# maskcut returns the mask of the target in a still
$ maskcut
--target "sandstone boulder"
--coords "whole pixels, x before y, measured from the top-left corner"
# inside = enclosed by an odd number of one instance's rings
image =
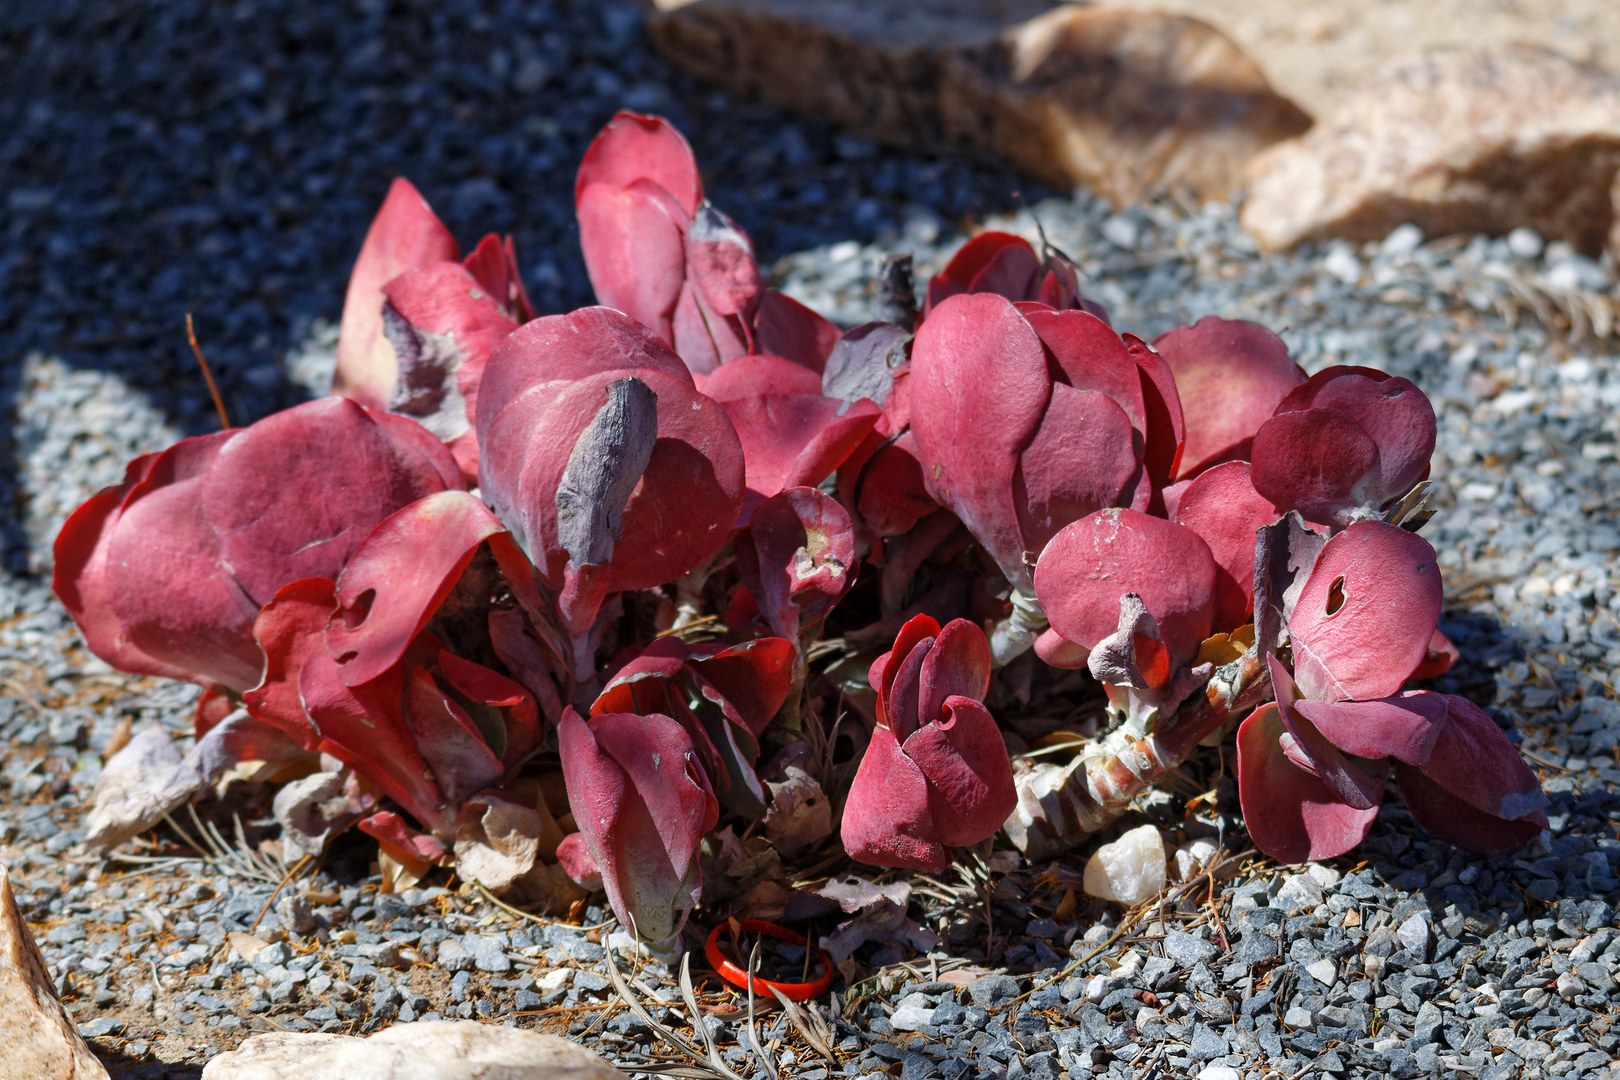
[[[1257,65],[1221,33],[1194,18],[1030,0],[656,0],[648,26],[654,44],[677,66],[740,97],[762,99],[883,143],[914,149],[997,153],[1037,179],[1065,188],[1083,182],[1116,202],[1136,201],[1158,190],[1175,190],[1197,198],[1227,197],[1240,189],[1245,163],[1261,148],[1307,129],[1310,117],[1271,89]]]
[[[367,1038],[333,1034],[276,1032],[252,1036],[234,1050],[211,1059],[203,1070],[203,1080],[465,1080],[626,1080],[625,1075],[596,1053],[563,1039],[535,1032],[468,1021],[427,1021],[391,1026]]]
[[[1619,238],[1616,209],[1620,204],[1620,78],[1538,47],[1520,45],[1488,49],[1446,48],[1392,65],[1360,85],[1306,135],[1263,150],[1249,166],[1249,192],[1241,220],[1268,249],[1284,249],[1304,240],[1338,237],[1365,241],[1384,237],[1396,225],[1411,222],[1432,236],[1458,232],[1504,233],[1527,225],[1549,239],[1563,239],[1590,255]]]
[[[6,867],[0,864],[0,1074],[11,1080],[106,1080],[108,1073],[91,1051],[59,1001],[40,952],[15,901]]]

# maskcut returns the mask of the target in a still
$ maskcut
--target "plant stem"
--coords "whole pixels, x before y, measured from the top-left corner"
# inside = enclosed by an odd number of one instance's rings
[[[1201,695],[1186,702],[1175,714],[1160,720],[1145,738],[1119,727],[1066,764],[1041,763],[1021,768],[1014,777],[1019,803],[1005,827],[1015,846],[1029,858],[1043,858],[1072,847],[1125,812],[1134,799],[1179,765],[1201,741],[1272,697],[1269,673],[1253,645],[1244,655],[1215,671]]]

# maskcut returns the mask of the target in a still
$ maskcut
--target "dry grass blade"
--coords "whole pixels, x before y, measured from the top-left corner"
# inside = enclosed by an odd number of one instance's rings
[[[766,1075],[771,1080],[780,1080],[779,1073],[775,1062],[760,1042],[757,1036],[755,1022],[755,985],[760,945],[757,940],[750,954],[748,974],[748,1005],[746,1031],[748,1046]]]
[[[655,1018],[634,993],[617,965],[611,947],[604,952],[609,979],[615,991],[628,1008],[645,1024],[668,1043],[697,1063],[694,1072],[670,1075],[696,1075],[709,1080],[744,1080],[735,1073],[723,1066],[715,1067],[700,1050]],[[649,1066],[636,1064],[633,1071],[663,1071]],[[696,1022],[701,1024],[701,1017],[695,1017]]]
[[[788,1018],[805,1042],[832,1063],[837,1064],[837,1060],[823,1035],[816,1029],[823,1025],[812,1024],[799,1004],[791,1000],[773,985],[769,988],[773,994],[781,1003]]]
[[[692,1025],[701,1037],[707,1050],[709,1062],[720,1072],[730,1072],[723,1063],[710,1031],[703,1021],[703,1015],[697,1002],[690,975],[690,953],[682,956],[679,983],[679,987],[684,1001],[688,1009]]]

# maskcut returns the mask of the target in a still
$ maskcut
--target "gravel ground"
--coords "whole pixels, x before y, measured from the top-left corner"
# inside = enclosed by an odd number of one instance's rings
[[[642,44],[633,8],[605,5],[360,2],[351,16],[309,0],[227,4],[126,2],[14,4],[0,11],[0,393],[6,393],[0,575],[0,849],[70,1007],[116,1076],[194,1076],[207,1056],[272,1027],[358,1030],[437,1013],[570,1031],[633,1068],[652,1033],[616,1001],[602,968],[603,932],[520,920],[472,895],[430,889],[380,896],[363,840],[339,843],[314,881],[268,903],[274,882],[215,861],[100,862],[77,852],[78,819],[107,745],[127,722],[187,727],[194,688],[120,676],[89,657],[48,588],[49,540],[67,512],[138,453],[211,425],[181,328],[190,309],[239,423],[322,389],[348,265],[391,175],[411,175],[465,243],[489,228],[514,231],[535,301],[553,311],[588,300],[567,198],[583,143],[619,105],[664,111],[692,136],[715,200],[748,227],[782,287],[849,324],[865,318],[873,269],[893,249],[936,267],[971,228],[1027,198],[1053,240],[1075,255],[1120,327],[1150,335],[1205,314],[1252,318],[1282,332],[1304,366],[1362,362],[1416,379],[1434,399],[1442,427],[1434,469],[1442,511],[1427,528],[1449,580],[1445,628],[1465,659],[1437,688],[1474,696],[1521,738],[1553,800],[1550,834],[1519,857],[1478,861],[1431,840],[1394,804],[1357,855],[1302,872],[1234,857],[1215,890],[1190,885],[1165,904],[1129,914],[1067,899],[1083,859],[1014,870],[996,884],[988,926],[976,900],[913,899],[945,942],[932,958],[872,944],[856,955],[869,979],[826,1003],[836,1061],[822,1060],[777,1013],[763,1018],[782,1076],[1100,1077],[1615,1076],[1620,857],[1618,521],[1620,356],[1588,328],[1619,304],[1609,269],[1526,237],[1431,242],[1400,229],[1382,244],[1261,257],[1236,226],[1233,208],[1159,205],[1118,214],[1086,197],[1054,198],[988,165],[903,157],[713,95],[675,75]],[[1179,840],[1211,834],[1235,856],[1245,851],[1230,783],[1213,751],[1188,767],[1189,788],[1152,800],[1126,825],[1154,819]],[[706,1021],[729,1065],[753,1077],[740,1018],[709,982]],[[269,946],[245,957],[229,936],[255,927]],[[667,979],[648,969],[642,988],[673,1002]],[[1196,816],[1183,803],[1208,787],[1217,797]],[[1027,210],[998,224],[1033,234]]]

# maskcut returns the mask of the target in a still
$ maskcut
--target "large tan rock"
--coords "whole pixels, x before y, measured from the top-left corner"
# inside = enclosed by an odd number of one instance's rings
[[[106,1080],[108,1073],[81,1037],[59,1000],[38,948],[15,901],[6,868],[0,864],[0,1075],[10,1080]]]
[[[204,1067],[203,1080],[626,1080],[625,1075],[596,1053],[563,1039],[535,1032],[468,1021],[426,1021],[395,1025],[366,1038],[332,1034],[276,1032],[252,1036],[233,1051],[215,1057]]]
[[[1620,163],[1620,78],[1535,46],[1510,46],[1490,49],[1441,48],[1395,64],[1367,80],[1306,135],[1264,150],[1249,166],[1249,194],[1241,219],[1267,248],[1284,249],[1304,240],[1337,237],[1364,240],[1382,238],[1396,225],[1411,221],[1430,235],[1464,232],[1504,233],[1524,225],[1595,255],[1615,229]]]
[[[656,46],[678,66],[741,97],[763,99],[887,144],[932,151],[963,150],[997,153],[1036,178],[1062,187],[1084,182],[1116,202],[1129,202],[1166,188],[1200,198],[1227,197],[1241,188],[1244,165],[1258,149],[1307,129],[1310,117],[1271,89],[1259,68],[1234,43],[1206,24],[1186,17],[1029,0],[657,0],[648,27]]]

